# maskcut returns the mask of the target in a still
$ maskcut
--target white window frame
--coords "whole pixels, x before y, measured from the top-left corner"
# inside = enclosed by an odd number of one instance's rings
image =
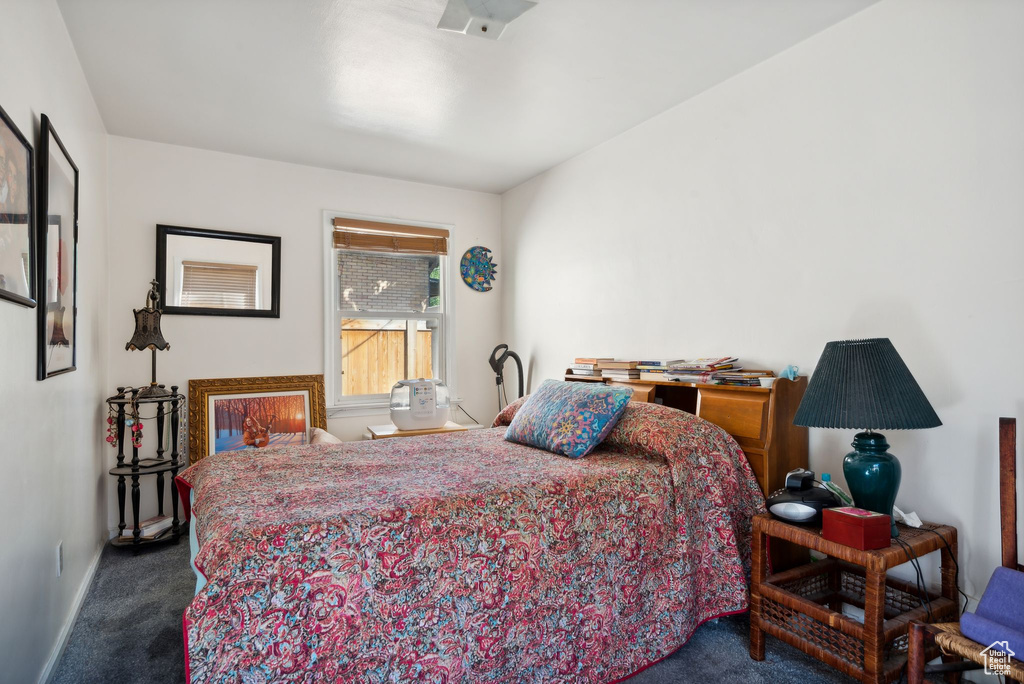
[[[435,375],[449,387],[453,407],[461,402],[456,391],[456,369],[454,359],[454,336],[455,306],[453,290],[459,262],[451,256],[455,233],[453,225],[357,214],[328,210],[323,213],[324,320],[324,369],[327,410],[329,417],[350,417],[388,413],[390,405],[389,394],[342,396],[340,327],[342,318],[379,319],[387,315],[374,312],[341,311],[338,305],[339,293],[337,267],[333,238],[335,218],[353,219],[449,230],[448,257],[441,259],[443,272],[441,287],[442,312],[440,316],[442,340],[437,361],[440,372],[435,368]],[[433,317],[433,314],[408,313],[400,315],[409,319]]]

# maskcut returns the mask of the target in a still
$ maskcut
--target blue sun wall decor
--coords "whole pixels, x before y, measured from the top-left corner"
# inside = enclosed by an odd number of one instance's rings
[[[490,249],[482,246],[473,246],[464,253],[461,260],[460,267],[462,278],[466,285],[477,291],[483,292],[490,291],[492,287],[491,283],[496,277],[496,265],[492,262]]]

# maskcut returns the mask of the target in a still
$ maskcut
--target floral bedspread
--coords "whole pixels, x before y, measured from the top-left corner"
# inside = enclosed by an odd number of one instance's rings
[[[688,414],[656,405],[633,403],[599,449],[578,461],[503,440],[504,427],[425,437],[222,453],[204,459],[177,478],[185,499],[192,487],[200,550],[195,562],[209,580],[187,609],[184,620],[190,682],[609,682],[626,677],[677,649],[704,620],[747,608],[751,515],[764,509],[763,497],[737,444],[719,428]],[[495,425],[508,425],[518,402],[498,416]]]

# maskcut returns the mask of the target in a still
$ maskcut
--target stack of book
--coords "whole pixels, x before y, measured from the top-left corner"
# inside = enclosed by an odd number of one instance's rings
[[[738,360],[736,357],[711,357],[707,358],[701,358],[690,361],[683,361],[675,362],[670,366],[674,369],[701,372],[714,372],[732,369],[740,369],[737,364]]]
[[[173,522],[171,516],[155,516],[140,523],[141,534],[140,538],[144,540],[150,540],[158,538],[164,535],[171,529]],[[124,541],[130,541],[134,539],[133,527],[126,527],[119,538]]]
[[[730,370],[739,370],[738,359],[734,357],[710,357],[697,359],[690,361],[681,361],[672,363],[666,373],[666,380],[695,383],[716,383],[721,373]]]
[[[638,361],[612,360],[601,360],[598,365],[603,378],[623,381],[636,380],[640,379],[640,370],[637,369]]]
[[[638,362],[636,369],[639,371],[639,379],[645,381],[662,381],[666,380],[665,375],[673,364],[682,363],[682,360],[642,360]]]
[[[599,365],[600,363],[613,360],[609,358],[593,357],[577,357],[570,367],[572,375],[585,376],[595,378],[602,378],[602,371]]]
[[[731,370],[727,371],[723,371],[717,374],[717,384],[736,386],[759,386],[761,377],[775,377],[773,371],[736,371]]]
[[[717,373],[712,371],[708,372],[701,372],[681,370],[671,370],[665,373],[664,380],[688,383],[693,383],[714,384],[717,380]]]

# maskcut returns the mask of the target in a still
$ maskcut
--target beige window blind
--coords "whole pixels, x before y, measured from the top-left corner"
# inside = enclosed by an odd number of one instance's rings
[[[447,254],[449,231],[445,229],[422,227],[352,219],[334,218],[334,247],[341,249],[418,254],[432,254],[443,255]]]
[[[213,263],[192,261],[182,261],[183,271],[181,301],[180,306],[211,308],[256,309],[257,279],[258,266],[252,265]]]

